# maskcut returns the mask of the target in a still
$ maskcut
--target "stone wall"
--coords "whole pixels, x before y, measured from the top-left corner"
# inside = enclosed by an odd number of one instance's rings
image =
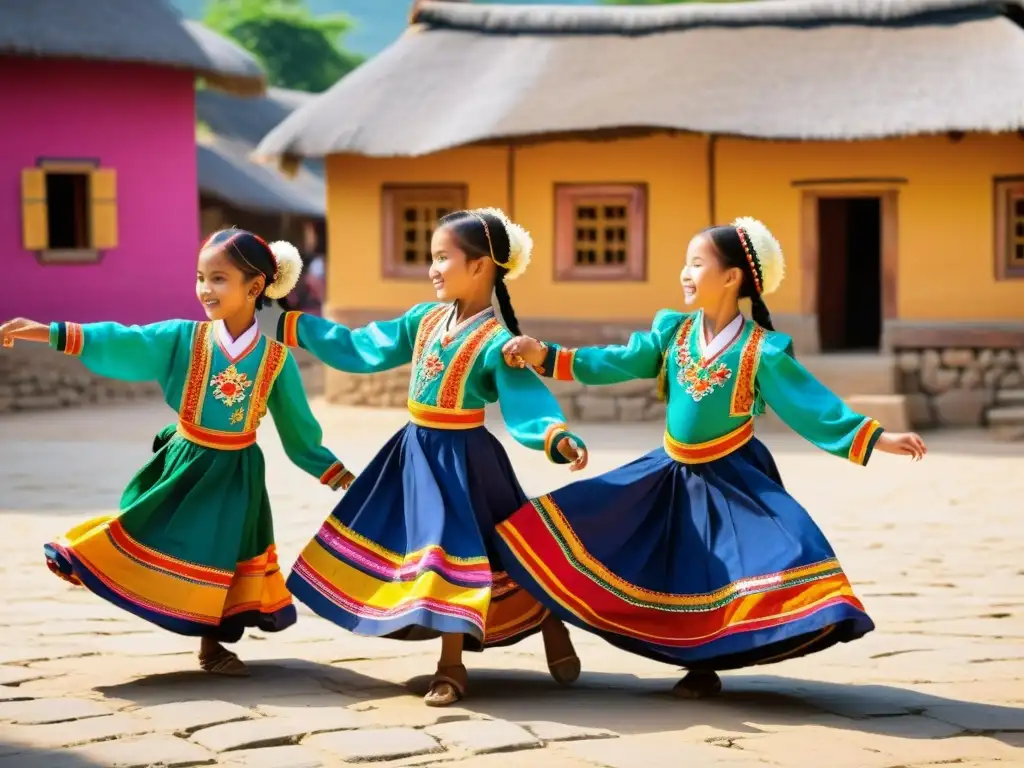
[[[57,353],[45,345],[19,342],[13,348],[0,350],[0,414],[20,411],[45,410],[101,403],[109,404],[162,397],[161,389],[155,382],[125,382],[93,375],[77,358]],[[308,393],[312,396],[322,391],[322,366],[302,350],[297,350],[296,355]]]
[[[1024,389],[1024,351],[986,348],[907,348],[898,350],[897,359],[900,391],[906,395],[910,421],[918,428],[945,426],[984,426],[986,409],[996,403],[1000,391]]]
[[[589,422],[613,422],[660,421],[664,419],[665,404],[656,399],[656,384],[650,380],[635,381],[603,387],[590,387],[574,382],[563,382],[545,379],[546,384],[559,401],[567,419]],[[355,375],[329,370],[325,372],[325,395],[329,402],[357,406],[404,408],[407,401],[410,371],[408,365],[385,373],[369,375]]]

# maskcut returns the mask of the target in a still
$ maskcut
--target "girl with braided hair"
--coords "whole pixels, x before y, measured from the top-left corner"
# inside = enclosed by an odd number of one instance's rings
[[[256,443],[256,429],[269,408],[287,455],[297,466],[333,489],[345,488],[354,477],[322,443],[322,431],[308,405],[298,366],[286,347],[260,334],[255,313],[267,300],[280,300],[294,288],[302,267],[297,249],[283,241],[268,243],[251,232],[232,228],[215,233],[200,247],[195,290],[209,321],[171,320],[131,327],[111,322],[43,324],[20,318],[0,325],[4,347],[18,340],[46,343],[63,354],[77,356],[92,373],[125,381],[156,381],[179,418],[155,437],[152,457],[134,477],[122,495],[118,515],[92,518],[43,547],[47,565],[55,575],[167,630],[201,638],[199,664],[207,672],[233,676],[247,675],[247,668],[237,655],[221,644],[239,641],[247,626],[274,633],[295,624],[297,613],[278,564],[262,451]]]
[[[830,544],[804,508],[786,492],[771,453],[754,435],[754,416],[769,406],[792,428],[822,450],[865,466],[874,450],[920,459],[927,450],[918,435],[887,433],[875,420],[853,412],[794,359],[790,338],[774,330],[763,296],[777,290],[785,270],[779,243],[759,220],[743,218],[699,232],[689,244],[681,280],[686,305],[701,308],[694,312],[659,311],[649,332],[634,333],[627,345],[566,349],[522,336],[509,342],[504,351],[510,367],[533,366],[541,375],[595,385],[647,378],[656,379],[668,406],[663,447],[611,472],[575,483],[530,502],[498,526],[500,553],[512,578],[542,600],[555,602],[557,615],[629,651],[689,669],[673,692],[691,698],[713,695],[722,689],[718,671],[790,659],[861,637],[874,627],[838,562]],[[750,298],[752,322],[740,315],[739,298]]]
[[[581,667],[564,626],[507,576],[492,544],[495,526],[527,501],[504,449],[484,425],[484,405],[498,401],[509,432],[520,444],[545,453],[550,460],[577,470],[586,465],[587,450],[568,429],[556,400],[533,371],[507,367],[502,356],[502,346],[520,332],[505,282],[525,271],[532,246],[529,235],[497,209],[457,211],[442,218],[432,236],[429,275],[439,301],[415,306],[400,318],[353,330],[322,318],[289,311],[280,320],[278,338],[288,346],[302,346],[330,367],[351,373],[373,373],[413,363],[408,395],[409,423],[390,439],[356,481],[297,560],[287,584],[296,597],[321,616],[356,634],[410,640],[442,637],[441,656],[425,700],[429,706],[446,706],[465,696],[468,679],[461,652],[514,643],[539,630],[543,632],[549,668],[556,681],[565,685],[577,679]]]

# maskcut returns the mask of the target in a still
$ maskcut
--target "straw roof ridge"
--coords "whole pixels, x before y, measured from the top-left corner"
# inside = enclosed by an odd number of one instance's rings
[[[1022,0],[760,0],[756,2],[705,2],[641,6],[604,6],[508,5],[463,2],[459,0],[420,0],[414,9],[412,21],[436,29],[450,29],[494,34],[633,35],[675,31],[704,26],[816,26],[832,24],[885,25],[939,21],[944,17],[983,12],[1002,13],[1007,6],[1021,8]]]
[[[196,117],[208,128],[208,133],[197,141],[198,180],[201,192],[230,204],[240,209],[273,214],[287,214],[323,218],[326,196],[322,162],[309,159],[299,166],[294,176],[287,177],[274,168],[258,164],[251,159],[251,154],[260,138],[301,104],[308,102],[316,94],[272,87],[265,96],[246,98],[204,89],[196,92]]]
[[[466,145],[565,136],[605,137],[640,132],[675,131],[776,140],[855,140],[954,132],[1004,132],[1024,129],[1024,4],[1019,0],[769,0],[747,3],[633,7],[578,7],[498,6],[425,0],[416,7],[414,26],[393,44],[282,121],[257,146],[261,157],[319,157],[340,152],[379,157],[418,156]],[[612,34],[618,28],[651,33]],[[703,22],[731,17],[735,24]]]
[[[250,95],[263,93],[266,84],[263,69],[254,57],[234,42],[221,36],[197,22],[185,19],[165,0],[3,0],[0,4],[0,56],[67,59],[80,59],[147,64],[189,70],[206,79],[212,86],[236,93]]]

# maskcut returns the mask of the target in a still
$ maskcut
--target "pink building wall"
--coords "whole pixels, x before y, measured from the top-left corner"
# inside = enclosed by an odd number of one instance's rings
[[[194,271],[199,235],[195,132],[194,76],[189,72],[119,63],[0,58],[0,104],[8,105],[7,117],[0,122],[0,259],[3,288],[0,292],[0,317],[25,316],[39,321],[64,320],[79,322],[114,320],[125,323],[146,323],[168,318],[198,318],[202,314],[194,293]],[[118,248],[106,251],[98,264],[60,265],[38,263],[35,254],[22,249],[21,170],[35,166],[38,158],[93,158],[117,172],[118,220]]]

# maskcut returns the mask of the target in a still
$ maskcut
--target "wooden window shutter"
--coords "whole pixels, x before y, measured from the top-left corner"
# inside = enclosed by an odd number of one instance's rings
[[[49,247],[48,213],[45,171],[36,167],[22,170],[22,209],[23,249],[30,251],[44,251]]]
[[[91,247],[97,250],[106,250],[118,247],[118,226],[117,203],[116,170],[107,168],[100,168],[90,172],[89,194],[90,198],[90,227]]]

